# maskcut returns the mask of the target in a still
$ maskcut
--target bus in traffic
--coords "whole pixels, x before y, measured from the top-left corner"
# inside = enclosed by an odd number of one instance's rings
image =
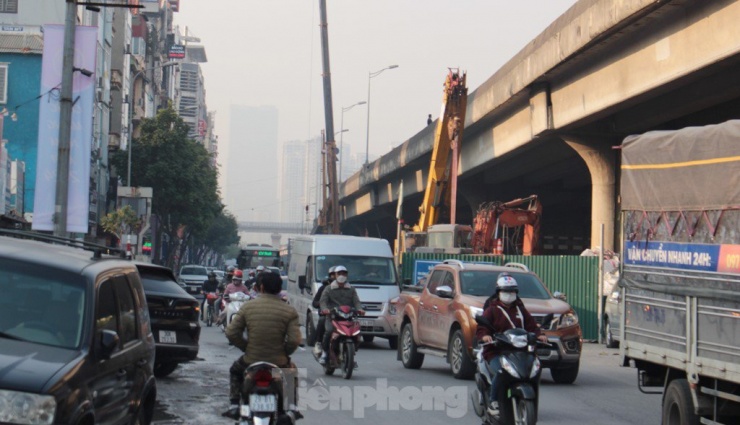
[[[280,267],[280,250],[267,245],[249,245],[242,249],[237,257],[237,268],[244,270],[255,269],[257,266],[262,265],[266,267]]]

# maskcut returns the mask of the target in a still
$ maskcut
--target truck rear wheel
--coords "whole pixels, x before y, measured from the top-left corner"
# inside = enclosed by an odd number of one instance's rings
[[[662,425],[700,425],[699,417],[694,413],[692,398],[688,382],[686,379],[675,379],[668,385],[663,399],[662,414]]]
[[[413,332],[411,323],[406,323],[402,329],[401,336],[401,359],[404,367],[408,369],[418,369],[422,366],[424,359],[424,354],[418,353],[416,344],[414,343]]]

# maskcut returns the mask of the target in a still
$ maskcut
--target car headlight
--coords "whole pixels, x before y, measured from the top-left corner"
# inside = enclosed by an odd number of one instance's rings
[[[572,311],[561,316],[558,323],[558,329],[574,326],[578,324],[579,322],[577,314]]]
[[[54,397],[46,395],[40,395],[28,393],[4,390],[0,390],[0,422],[27,425],[32,425],[53,424],[55,415],[56,403]]]
[[[517,379],[521,379],[521,377],[514,367],[513,366],[506,358],[502,356],[501,359],[501,364],[504,370],[505,370],[513,377]]]
[[[395,303],[396,302],[391,301],[388,305],[388,311],[390,315],[397,315],[397,307]]]
[[[539,372],[541,368],[541,364],[539,358],[535,357],[530,374],[529,378],[534,378]]]
[[[472,317],[474,320],[476,316],[484,314],[483,313],[483,309],[478,307],[469,306],[469,309]]]

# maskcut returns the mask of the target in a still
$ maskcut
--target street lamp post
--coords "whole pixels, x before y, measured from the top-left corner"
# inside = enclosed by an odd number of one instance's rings
[[[132,134],[133,108],[130,102],[129,105],[129,120],[128,124],[129,130],[128,139],[128,150],[127,173],[127,185],[131,187],[131,174],[132,154],[133,132]],[[137,72],[134,76],[131,84],[135,85],[136,80],[145,72],[151,71],[173,65],[177,64],[180,62],[170,61],[157,66],[152,67],[143,69]],[[131,96],[132,99],[135,96]]]
[[[366,156],[365,165],[369,164],[369,137],[370,107],[370,86],[371,79],[379,75],[386,70],[390,69],[394,69],[398,67],[398,65],[392,65],[374,72],[369,72],[368,83],[367,110],[366,136]]]
[[[344,152],[343,151],[343,135],[344,134],[340,134],[340,146],[339,169],[339,174],[338,181],[341,182],[342,180],[342,161]],[[345,131],[343,124],[343,120],[344,112],[348,111],[354,107],[359,105],[363,105],[367,103],[366,101],[360,101],[356,103],[347,107],[342,107],[341,122],[341,133]]]

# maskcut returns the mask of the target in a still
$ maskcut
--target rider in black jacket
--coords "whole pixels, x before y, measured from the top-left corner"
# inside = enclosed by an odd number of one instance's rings
[[[334,281],[335,277],[334,267],[333,266],[328,269],[328,278],[322,281],[322,286],[317,291],[312,302],[312,306],[320,311],[320,301],[323,291]],[[319,314],[319,318],[316,330],[315,350],[318,356],[321,352],[322,343],[325,330],[325,324],[326,316]]]

